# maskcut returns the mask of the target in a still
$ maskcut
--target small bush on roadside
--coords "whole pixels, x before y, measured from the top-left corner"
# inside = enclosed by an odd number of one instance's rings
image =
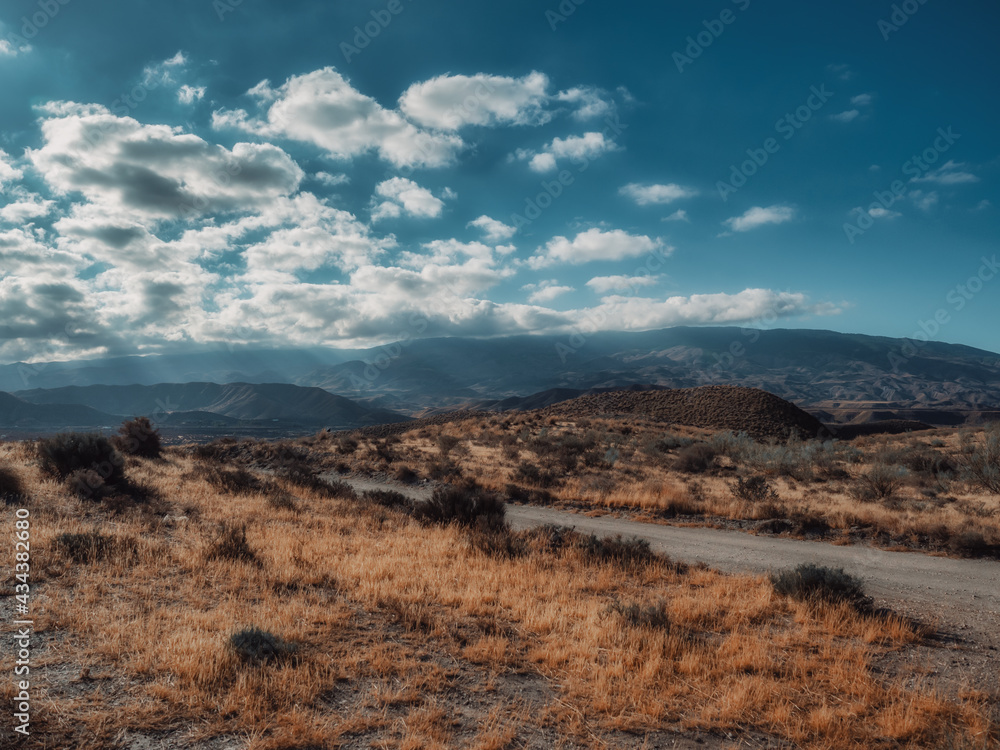
[[[221,559],[236,562],[244,562],[254,564],[259,564],[258,557],[248,542],[246,534],[246,525],[240,525],[223,522],[211,542],[206,553],[206,559],[211,560]]]
[[[755,504],[767,502],[777,502],[778,494],[764,475],[752,475],[745,478],[739,476],[737,482],[729,485],[731,492],[736,499]]]
[[[431,499],[414,507],[414,516],[423,521],[444,525],[454,523],[465,527],[498,528],[505,525],[505,506],[503,500],[496,494],[488,491],[472,482],[466,482],[461,485],[440,487],[436,490]]]
[[[595,535],[581,535],[574,540],[573,546],[587,558],[593,561],[612,562],[626,567],[643,565],[653,561],[656,556],[652,551],[648,541],[637,537],[627,538],[617,535],[609,537],[599,537]]]
[[[806,563],[785,571],[772,575],[771,580],[776,593],[801,601],[823,601],[833,603],[846,602],[859,611],[869,611],[873,601],[865,594],[862,582],[841,569],[837,569]]]
[[[396,480],[405,484],[414,484],[419,478],[419,476],[415,470],[408,466],[403,465],[397,468],[394,476]]]
[[[949,541],[948,546],[951,551],[963,557],[972,558],[979,558],[988,556],[997,552],[996,548],[989,544],[983,534],[977,531],[967,530],[955,534]]]
[[[963,476],[975,486],[992,494],[1000,495],[1000,422],[993,422],[984,432],[981,440],[973,443],[968,437],[963,441],[961,462],[962,461]]]
[[[269,632],[256,627],[249,627],[232,634],[229,639],[229,646],[244,663],[255,665],[261,665],[285,660],[294,656],[297,650],[296,646]]]
[[[852,490],[852,495],[857,499],[864,502],[870,502],[890,499],[902,487],[906,472],[904,468],[880,463],[875,465],[867,472],[859,476]]]
[[[677,470],[687,473],[703,473],[708,471],[714,466],[716,457],[719,453],[718,449],[706,443],[695,443],[681,450],[678,454],[675,464]]]
[[[399,492],[390,490],[367,490],[362,495],[362,499],[384,507],[410,510],[413,504],[410,499],[405,495]]]
[[[509,482],[505,487],[505,493],[509,501],[517,503],[527,504],[550,505],[554,499],[551,493],[546,490],[533,488],[526,488]]]
[[[144,416],[140,416],[123,422],[119,429],[119,434],[113,438],[114,445],[122,454],[148,458],[160,458],[162,448],[159,431],[155,428],[150,419]]]
[[[662,601],[652,604],[631,603],[626,605],[616,601],[608,609],[618,615],[627,623],[632,626],[654,630],[670,631],[671,625],[666,603]]]
[[[82,469],[94,470],[100,474],[106,485],[116,485],[124,479],[124,459],[107,438],[95,433],[62,433],[39,441],[36,449],[44,472],[59,479],[64,480],[75,471]]]
[[[6,506],[23,502],[27,496],[19,476],[11,469],[5,466],[0,466],[0,498]]]

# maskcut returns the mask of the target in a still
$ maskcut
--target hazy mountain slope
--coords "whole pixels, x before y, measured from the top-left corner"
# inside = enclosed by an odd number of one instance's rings
[[[73,404],[56,403],[40,405],[26,402],[9,394],[0,392],[0,427],[39,428],[57,428],[70,427],[91,428],[116,425],[120,420],[117,416],[103,413],[90,407]]]
[[[172,412],[208,412],[239,420],[277,420],[313,425],[336,426],[361,426],[390,421],[403,421],[405,417],[392,412],[370,408],[318,388],[308,388],[287,384],[257,384],[237,383],[222,385],[211,383],[184,383],[176,384],[71,387],[17,392],[17,397],[34,404],[75,403],[125,416],[165,414]]]

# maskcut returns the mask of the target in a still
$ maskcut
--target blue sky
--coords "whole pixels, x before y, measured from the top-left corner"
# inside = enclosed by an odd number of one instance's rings
[[[179,350],[221,343],[359,346],[412,336],[650,329],[682,324],[820,328],[902,337],[923,336],[1000,351],[998,171],[995,31],[1000,7],[971,1],[798,3],[755,0],[627,5],[591,0],[437,3],[426,0],[315,2],[11,0],[0,9],[0,362]]]

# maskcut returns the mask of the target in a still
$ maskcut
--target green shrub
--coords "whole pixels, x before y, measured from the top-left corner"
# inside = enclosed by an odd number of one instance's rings
[[[256,627],[249,627],[232,634],[229,639],[229,646],[244,663],[255,665],[259,665],[282,661],[294,656],[297,650],[296,646],[269,632]]]
[[[499,528],[505,525],[505,504],[499,496],[471,482],[466,482],[461,485],[441,487],[434,491],[432,499],[414,506],[414,516],[426,522],[447,525],[452,523],[467,527]]]
[[[107,485],[116,485],[124,479],[123,458],[108,439],[95,433],[62,433],[55,436],[39,440],[37,448],[42,470],[46,473],[59,479],[64,480],[77,470],[86,469],[96,471]]]
[[[150,419],[144,416],[140,416],[122,423],[119,429],[119,435],[113,439],[115,447],[124,454],[148,458],[156,458],[160,457],[162,449],[159,431],[155,428]]]
[[[800,565],[793,569],[772,575],[771,580],[775,591],[780,595],[803,601],[822,601],[834,603],[846,602],[859,611],[870,611],[873,601],[865,594],[862,582],[841,569],[828,568],[809,563]]]

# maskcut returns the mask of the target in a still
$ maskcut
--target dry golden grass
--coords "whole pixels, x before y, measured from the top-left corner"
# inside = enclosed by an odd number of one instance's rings
[[[710,471],[690,473],[675,468],[682,448],[658,450],[651,447],[666,435],[698,442],[725,442],[706,430],[609,419],[593,419],[576,422],[542,420],[531,413],[476,417],[459,423],[424,427],[404,434],[391,447],[397,458],[389,464],[374,450],[379,441],[365,440],[357,451],[339,457],[334,440],[306,439],[303,443],[319,455],[335,456],[357,472],[390,472],[402,464],[433,478],[444,460],[438,446],[443,434],[459,440],[446,459],[462,474],[493,490],[504,492],[511,483],[549,493],[552,502],[585,507],[634,510],[656,517],[695,516],[751,522],[774,518],[791,520],[792,531],[820,520],[837,534],[870,540],[888,547],[902,545],[977,557],[977,534],[985,546],[1000,550],[1000,496],[990,494],[962,479],[960,469],[962,439],[976,439],[975,431],[945,429],[901,435],[859,438],[851,442],[794,446],[784,461],[757,461],[720,454]],[[883,463],[913,462],[921,454],[945,460],[947,471],[939,472],[906,470],[891,498],[858,498],[864,476]],[[778,493],[774,501],[754,503],[735,498],[731,488],[736,477],[762,473]],[[537,452],[538,441],[570,441],[588,435],[597,445],[568,459],[556,449],[548,454]],[[517,472],[522,463],[542,469],[542,481],[535,481]]]
[[[593,747],[639,747],[649,731],[753,732],[807,748],[938,747],[942,737],[997,737],[983,710],[984,695],[947,701],[929,684],[912,690],[878,676],[872,660],[918,642],[918,629],[898,617],[859,614],[845,606],[806,604],[778,597],[763,577],[724,575],[705,569],[684,570],[664,560],[633,566],[592,562],[577,548],[548,549],[540,536],[527,537],[525,554],[498,558],[478,551],[459,528],[421,525],[402,512],[350,500],[332,500],[288,484],[296,509],[273,508],[262,494],[224,495],[199,476],[193,458],[172,450],[164,461],[129,459],[128,475],[158,486],[170,507],[119,509],[118,513],[71,497],[65,488],[40,476],[24,446],[0,444],[0,459],[12,463],[31,490],[33,577],[37,657],[34,747],[127,747],[130,736],[168,736],[189,747],[214,737],[232,737],[245,748],[368,747],[422,748]],[[57,547],[61,533],[89,531],[133,541],[137,552],[129,558],[75,564]],[[258,626],[297,646],[295,657],[259,665],[243,663],[227,645],[231,633],[248,626]],[[211,547],[221,523],[244,525],[258,563],[212,558]],[[669,628],[636,625],[611,605],[665,603]],[[13,698],[11,682],[3,682],[0,698]]]

